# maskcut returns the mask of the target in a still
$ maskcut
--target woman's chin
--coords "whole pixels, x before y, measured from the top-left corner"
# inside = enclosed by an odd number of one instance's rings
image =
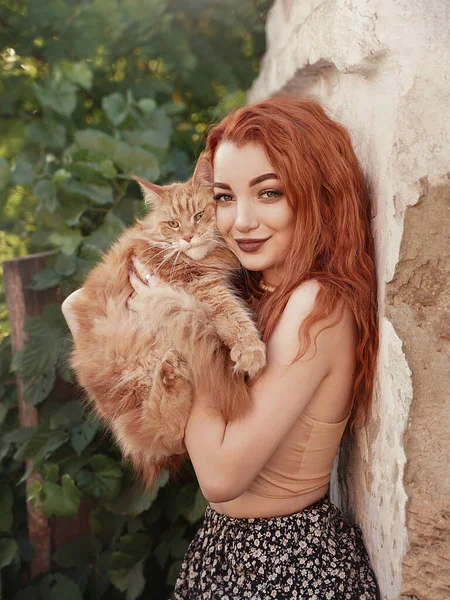
[[[239,252],[238,258],[244,268],[250,271],[262,271],[272,266],[273,262],[267,259],[267,257],[261,256],[251,256],[243,252]]]

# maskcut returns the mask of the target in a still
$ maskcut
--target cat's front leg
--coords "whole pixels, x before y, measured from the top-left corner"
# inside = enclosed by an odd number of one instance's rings
[[[191,408],[194,395],[193,377],[190,367],[180,352],[170,349],[165,354],[155,370],[150,398],[143,406],[144,421],[152,422],[153,445],[160,456],[170,456],[174,454],[183,454],[187,451],[184,442],[184,432]]]
[[[225,286],[216,284],[213,288],[203,288],[194,292],[196,298],[200,301],[207,312],[221,340],[230,350],[230,356],[235,364],[234,373],[246,372],[252,378],[266,365],[266,351],[265,344],[261,341],[259,333],[254,323],[250,313],[239,299]]]

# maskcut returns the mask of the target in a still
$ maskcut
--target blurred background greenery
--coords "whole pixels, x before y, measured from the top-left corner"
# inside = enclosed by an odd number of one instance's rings
[[[270,0],[1,0],[0,9],[0,261],[46,250],[55,251],[47,267],[33,278],[31,287],[39,291],[59,286],[65,296],[78,286],[106,248],[145,208],[131,173],[162,184],[187,178],[202,147],[207,125],[245,101],[245,93],[257,73],[265,42],[264,27]],[[58,405],[49,395],[56,379],[73,382],[66,360],[71,341],[59,310],[48,306],[41,318],[26,319],[28,339],[25,349],[12,360],[3,284],[0,296],[0,597],[17,600],[36,599],[127,598],[168,599],[183,555],[202,518],[205,502],[188,466],[186,484],[168,483],[165,472],[150,495],[135,486],[115,447],[99,431],[99,424],[85,415],[77,397]],[[56,552],[52,573],[28,580],[30,548],[27,536],[25,481],[31,473],[23,468],[28,457],[42,477],[27,494],[48,515],[76,515],[82,497],[94,499],[97,505],[91,516],[92,537],[75,540]],[[18,427],[15,373],[23,379],[25,400],[39,409],[40,424],[32,428]]]

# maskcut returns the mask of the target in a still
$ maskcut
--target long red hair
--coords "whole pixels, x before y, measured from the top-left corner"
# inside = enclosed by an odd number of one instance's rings
[[[331,119],[316,100],[286,96],[275,96],[234,110],[219,123],[211,126],[206,140],[206,153],[212,165],[218,145],[227,140],[239,146],[250,142],[262,145],[281,181],[288,201],[294,213],[295,225],[292,247],[286,259],[283,280],[272,294],[262,294],[258,284],[262,274],[249,272],[242,268],[242,287],[259,300],[257,314],[258,322],[264,341],[268,339],[283,311],[293,290],[306,280],[317,279],[321,285],[313,310],[299,329],[300,349],[296,359],[301,358],[311,345],[310,329],[313,324],[331,314],[341,301],[345,301],[353,313],[357,329],[357,364],[353,390],[354,411],[351,420],[351,431],[360,416],[366,422],[371,400],[379,340],[377,321],[377,290],[374,255],[374,243],[371,228],[371,207],[365,179],[353,149],[349,134],[343,126]]]

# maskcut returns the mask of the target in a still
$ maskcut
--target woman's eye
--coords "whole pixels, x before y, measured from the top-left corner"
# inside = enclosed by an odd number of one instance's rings
[[[194,216],[194,221],[196,222],[200,220],[200,219],[203,215],[204,211],[202,211],[200,212],[195,215]]]
[[[179,226],[179,222],[174,220],[172,220],[168,222],[169,226],[173,228],[178,228]]]
[[[276,198],[282,195],[282,192],[278,190],[265,190],[261,192],[260,195],[265,197],[267,199],[271,199]]]
[[[213,196],[213,199],[218,202],[228,202],[232,200],[233,199],[231,195],[227,194],[222,194],[220,193]]]

